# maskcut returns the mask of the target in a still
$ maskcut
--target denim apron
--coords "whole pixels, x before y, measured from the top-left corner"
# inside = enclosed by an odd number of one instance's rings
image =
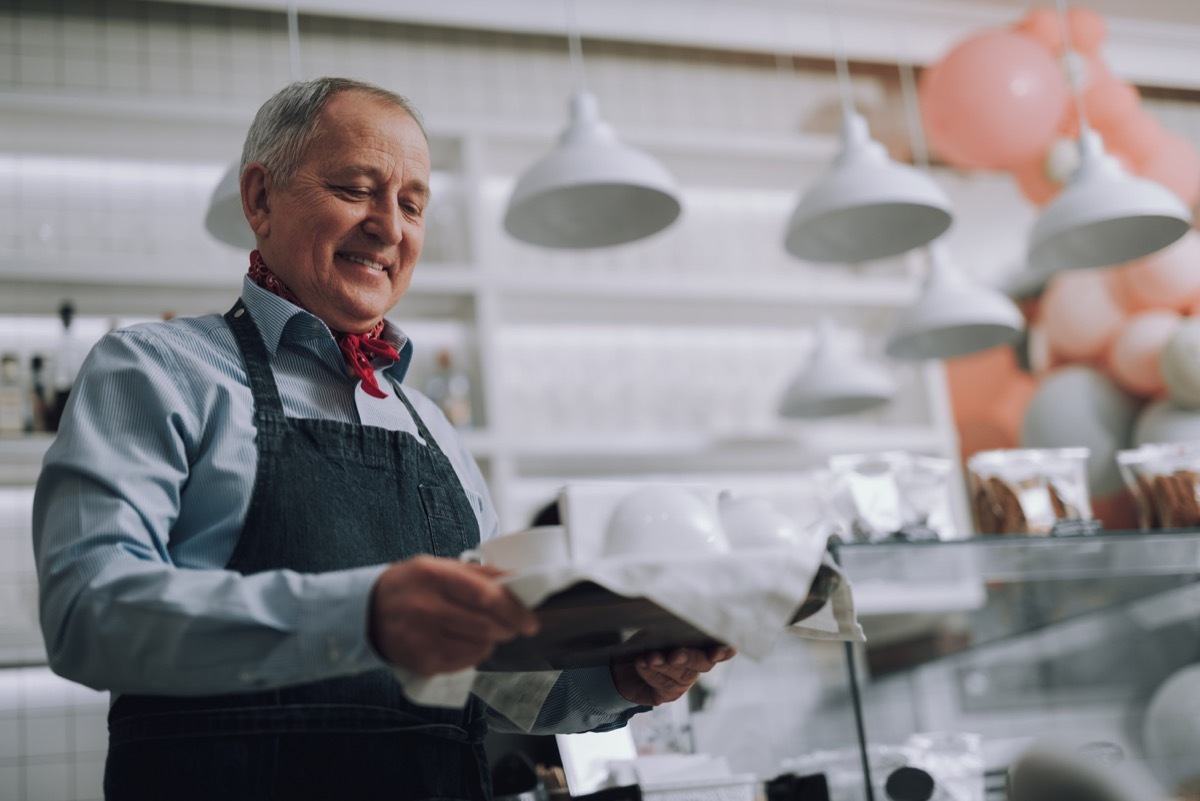
[[[198,698],[120,695],[109,714],[110,737],[104,784],[108,801],[140,800],[269,801],[285,799],[431,801],[480,801],[491,796],[490,780],[483,743],[486,727],[482,704],[474,695],[462,710],[426,707],[409,703],[389,669],[272,690]],[[328,420],[286,418],[260,333],[240,301],[224,316],[239,342],[255,404],[257,475],[244,526],[227,568],[245,574],[280,569],[312,573],[388,563],[422,554],[452,557],[480,542],[477,521],[453,468],[397,385],[392,386],[411,413],[424,444],[408,433]],[[366,626],[366,620],[346,620],[346,627]]]

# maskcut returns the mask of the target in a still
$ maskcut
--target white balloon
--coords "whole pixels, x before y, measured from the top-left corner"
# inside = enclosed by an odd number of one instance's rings
[[[1200,319],[1190,317],[1183,320],[1160,353],[1160,369],[1170,400],[1178,407],[1193,409],[1200,409]]]
[[[1153,443],[1183,443],[1200,441],[1200,411],[1180,407],[1165,398],[1151,403],[1140,413],[1134,426],[1133,443],[1136,446]]]
[[[1171,675],[1155,692],[1147,708],[1143,722],[1143,746],[1151,765],[1168,789],[1172,789],[1187,781],[1200,779],[1200,665],[1192,665],[1183,668]]]

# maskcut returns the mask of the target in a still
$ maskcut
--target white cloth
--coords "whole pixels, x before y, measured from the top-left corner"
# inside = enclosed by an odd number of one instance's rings
[[[790,622],[808,596],[808,589],[823,559],[823,552],[799,548],[779,549],[772,548],[668,560],[613,558],[596,560],[589,565],[568,565],[516,574],[502,581],[532,609],[553,594],[587,580],[623,596],[648,598],[695,628],[738,649],[739,653],[756,660],[765,657],[779,637],[787,633],[810,638],[861,641],[865,638],[854,614],[852,594],[848,580],[838,572],[840,583],[820,612],[795,623]],[[493,673],[468,670],[426,679],[396,673],[415,702],[432,705],[460,706],[472,691],[523,729],[530,728],[559,672]]]
[[[860,641],[866,639],[856,619],[850,582],[828,558],[824,541],[814,538],[805,543],[673,556],[604,556],[599,542],[615,504],[632,489],[646,485],[617,482],[573,485],[564,488],[560,501],[571,550],[571,563],[517,571],[501,581],[531,609],[549,597],[581,582],[593,582],[618,595],[646,598],[705,634],[737,648],[740,654],[755,660],[764,658],[778,639],[786,633],[814,639]],[[421,704],[460,706],[473,691],[519,726],[529,729],[560,672],[490,673],[468,670],[426,679],[396,672],[411,698]],[[828,602],[816,613],[795,623],[791,622],[807,598],[811,583],[823,563],[836,573],[839,581]],[[708,488],[696,487],[700,494],[715,504],[716,492]]]

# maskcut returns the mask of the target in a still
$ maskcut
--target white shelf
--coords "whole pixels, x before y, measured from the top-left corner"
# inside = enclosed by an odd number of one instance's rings
[[[668,306],[715,302],[723,304],[748,303],[758,306],[815,307],[846,306],[897,309],[911,305],[918,296],[919,284],[912,279],[898,278],[853,277],[830,269],[826,276],[801,275],[794,278],[778,275],[752,275],[737,281],[721,275],[694,275],[684,278],[677,274],[642,275],[556,276],[545,270],[535,275],[507,273],[485,277],[483,284],[494,288],[503,295],[538,300],[578,300],[592,302],[604,299],[617,302],[643,301]]]
[[[0,437],[0,486],[15,487],[31,486],[35,481],[46,451],[53,440],[53,435],[37,434],[39,435]]]

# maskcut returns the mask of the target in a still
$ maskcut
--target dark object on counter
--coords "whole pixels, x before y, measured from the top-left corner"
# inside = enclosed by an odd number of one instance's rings
[[[646,651],[687,647],[705,648],[721,644],[708,635],[646,598],[632,598],[616,594],[594,582],[584,581],[551,595],[535,608],[541,628],[535,637],[518,638],[498,646],[490,658],[479,667],[484,670],[502,672],[576,668],[608,665],[616,658],[629,657]],[[838,585],[839,575],[823,564],[813,580],[806,598],[791,622],[806,619],[825,605]]]
[[[548,801],[549,796],[533,764],[524,754],[513,752],[503,756],[492,769],[493,798],[497,801]]]
[[[766,784],[767,801],[829,801],[830,797],[827,779],[823,773],[800,776],[793,773],[787,773],[770,780]]]
[[[888,777],[885,784],[885,790],[889,799],[893,801],[928,801],[932,798],[935,787],[935,782],[929,773],[919,768],[908,766],[896,769]]]

